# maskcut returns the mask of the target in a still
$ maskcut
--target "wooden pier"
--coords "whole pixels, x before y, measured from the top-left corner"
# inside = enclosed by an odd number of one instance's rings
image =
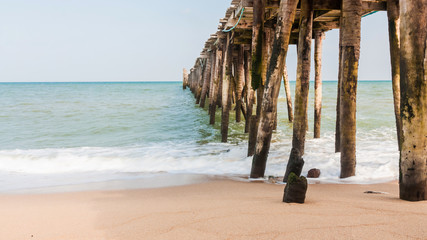
[[[336,151],[340,152],[341,164],[341,179],[355,175],[356,163],[356,99],[361,32],[361,18],[377,11],[387,11],[388,17],[393,93],[400,158],[400,168],[399,179],[401,199],[416,201],[427,200],[427,1],[422,0],[267,0],[233,0],[224,17],[219,22],[218,30],[210,36],[195,63],[188,73],[184,69],[183,88],[189,87],[196,99],[196,103],[203,107],[209,102],[210,125],[215,123],[215,111],[221,107],[221,128],[222,142],[227,142],[230,111],[236,110],[235,121],[240,122],[242,114],[245,120],[245,132],[249,132],[248,156],[253,156],[250,178],[264,177],[265,169],[273,131],[277,126],[277,102],[282,78],[284,82],[288,109],[288,120],[293,123],[292,151],[286,172],[298,172],[292,168],[293,162],[304,157],[305,141],[308,124],[307,113],[312,39],[314,39],[315,92],[314,137],[319,138],[320,134],[322,95],[322,82],[320,69],[322,64],[322,41],[326,32],[332,29],[339,29],[339,69],[337,89]],[[297,72],[294,103],[291,98],[286,66],[286,55],[290,44],[297,44]]]

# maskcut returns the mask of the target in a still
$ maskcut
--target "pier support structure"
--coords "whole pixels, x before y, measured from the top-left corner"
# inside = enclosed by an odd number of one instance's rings
[[[283,78],[284,86],[285,90],[287,107],[288,119],[289,122],[293,122],[293,106],[292,101],[291,92],[288,75],[287,71],[286,62],[283,71]]]
[[[341,169],[340,178],[346,178],[355,175],[356,165],[356,98],[358,74],[358,65],[360,53],[361,24],[362,8],[362,0],[343,0],[342,3],[341,19],[340,32],[342,40],[342,62],[340,66],[341,70],[340,105],[340,134],[341,164]]]
[[[292,148],[296,148],[299,152],[301,156],[304,155],[305,141],[307,126],[307,110],[308,104],[309,82],[310,75],[311,55],[312,24],[313,20],[313,0],[301,0],[301,9],[300,28],[298,44],[298,58],[296,83],[295,94],[295,114],[293,124]]]
[[[400,157],[400,171],[399,178],[400,198],[406,200],[412,201],[427,200],[427,30],[427,2],[424,0],[400,0],[400,69],[401,105],[402,133]]]
[[[338,72],[337,93],[336,115],[335,136],[335,151],[336,153],[341,152],[340,130],[340,116],[341,96],[341,92],[342,74],[341,76],[342,68],[342,32],[340,29],[339,36],[339,49]],[[340,17],[340,25],[342,22],[342,17]]]
[[[281,79],[283,76],[287,101],[288,118],[293,124],[292,152],[300,159],[304,152],[306,133],[308,128],[307,117],[311,42],[313,31],[315,42],[315,113],[314,138],[320,137],[321,97],[321,43],[325,32],[332,29],[340,28],[338,89],[337,93],[336,152],[340,152],[341,162],[341,179],[355,175],[356,157],[356,98],[360,44],[360,36],[361,18],[374,12],[388,10],[389,33],[394,103],[400,155],[400,174],[399,178],[400,194],[401,199],[414,201],[426,199],[427,173],[427,47],[426,30],[427,8],[425,0],[330,0],[326,1],[300,0],[269,1],[265,0],[233,0],[216,33],[211,35],[200,56],[188,74],[184,71],[183,76],[183,89],[189,87],[202,108],[207,97],[209,97],[210,124],[214,125],[216,108],[221,106],[221,141],[226,142],[228,138],[229,112],[234,102],[236,111],[236,122],[241,121],[241,111],[245,118],[245,132],[249,132],[248,156],[254,154],[250,176],[254,178],[263,177],[273,132],[277,124],[277,105]],[[286,72],[286,55],[289,44],[297,44],[298,63],[294,110],[292,104],[289,83]],[[256,115],[252,105],[256,102]]]
[[[245,129],[245,133],[249,132],[250,123],[250,119],[253,114],[253,108],[255,93],[251,83],[251,63],[252,59],[251,58],[251,54],[250,50],[246,50],[244,56],[245,79],[245,85],[246,99],[245,97],[246,104],[246,108]]]
[[[213,125],[215,124],[215,116],[217,104],[217,100],[219,95],[220,81],[222,70],[222,57],[223,55],[222,46],[217,46],[216,50],[215,51],[215,62],[214,67],[215,71],[212,76],[213,83],[212,86],[213,86],[211,90],[210,107],[210,112],[209,110],[210,118],[210,124]]]
[[[270,57],[267,73],[266,86],[263,97],[261,115],[258,131],[255,154],[253,159],[250,177],[255,178],[264,177],[265,168],[272,135],[273,112],[274,108],[273,103],[276,88],[280,84],[284,65],[288,49],[289,40],[291,34],[292,24],[294,21],[298,0],[289,0],[287,1],[281,1],[279,9],[276,31],[275,30],[271,59]]]
[[[402,129],[402,124],[400,114],[400,36],[399,38],[400,29],[399,0],[388,0],[387,3],[388,27],[389,32],[390,54],[392,77],[392,86],[394,105],[395,118],[396,122],[397,135],[399,150],[401,149]]]
[[[203,108],[205,107],[206,97],[209,89],[209,85],[211,80],[211,67],[212,59],[211,59],[213,54],[209,53],[206,59],[206,65],[204,71],[203,78],[202,83],[203,81],[201,92],[200,103],[199,107]]]
[[[257,121],[251,121],[252,117],[249,118],[250,124],[249,131],[248,148],[248,156],[252,156],[255,152],[255,147],[258,127],[258,121],[260,114],[260,109],[262,97],[263,89],[262,71],[263,63],[264,49],[263,45],[265,45],[264,34],[264,24],[265,8],[266,0],[254,0],[253,5],[253,16],[251,48],[251,85],[255,92],[256,90],[256,111]]]
[[[315,92],[314,115],[314,138],[320,138],[321,120],[322,97],[322,81],[321,77],[322,55],[322,41],[324,37],[324,32],[320,30],[316,30],[314,35],[315,41],[314,64],[315,62]]]
[[[244,46],[240,45],[239,44],[237,48],[238,52],[237,57],[236,74],[235,83],[236,81],[236,86],[235,90],[236,92],[235,97],[236,95],[235,118],[236,122],[240,122],[241,120],[241,115],[243,104],[242,96],[244,84],[245,84],[245,79],[244,58]]]
[[[230,84],[231,86],[232,70],[232,45],[230,42],[230,32],[225,40],[224,49],[223,71],[222,92],[222,104],[221,127],[221,136],[222,142],[227,142],[228,138],[229,114],[231,106],[231,90]]]
[[[188,85],[188,74],[187,69],[184,68],[183,71],[183,89],[184,91],[187,87]]]

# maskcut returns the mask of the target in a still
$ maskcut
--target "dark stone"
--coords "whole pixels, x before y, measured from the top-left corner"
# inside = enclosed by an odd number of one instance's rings
[[[302,158],[299,150],[295,148],[292,148],[291,152],[287,166],[283,181],[286,182],[288,178],[290,173],[293,172],[295,175],[300,176],[303,168],[304,162],[303,158]]]
[[[319,178],[319,177],[321,173],[322,172],[318,169],[314,168],[312,169],[311,169],[308,171],[307,178]]]
[[[286,186],[284,190],[283,202],[290,203],[304,203],[307,190],[307,180],[304,176],[298,177],[295,173],[291,172],[289,175]]]

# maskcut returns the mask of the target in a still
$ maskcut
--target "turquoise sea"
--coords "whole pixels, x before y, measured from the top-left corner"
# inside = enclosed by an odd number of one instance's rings
[[[248,176],[252,158],[246,157],[247,145],[247,135],[243,133],[244,123],[235,123],[233,113],[231,117],[230,143],[220,143],[219,120],[215,126],[209,125],[207,110],[198,107],[193,96],[188,89],[184,91],[181,82],[133,82],[129,83],[0,83],[0,192],[22,189],[95,182],[148,178],[154,175],[183,174],[196,174],[230,176]],[[323,85],[322,130],[320,139],[312,139],[314,84],[310,85],[309,128],[306,146],[305,164],[303,174],[315,167],[322,170],[321,182],[354,182],[363,183],[382,182],[398,179],[398,156],[391,87],[391,81],[360,81],[358,86],[357,107],[357,176],[344,180],[339,179],[339,154],[334,153],[336,82],[326,80]],[[279,104],[279,125],[273,139],[266,171],[266,175],[283,176],[291,146],[292,125],[288,123],[284,91],[282,86]],[[291,82],[293,95],[295,82]],[[220,110],[216,118],[220,120]]]

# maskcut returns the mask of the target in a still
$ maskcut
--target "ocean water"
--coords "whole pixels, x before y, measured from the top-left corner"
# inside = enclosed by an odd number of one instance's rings
[[[25,189],[116,180],[131,180],[171,174],[196,174],[247,177],[250,171],[252,158],[247,156],[247,135],[243,133],[244,123],[235,123],[233,112],[231,118],[229,143],[220,143],[220,111],[217,111],[217,124],[210,126],[207,110],[198,107],[193,96],[188,89],[184,91],[180,82],[155,83],[151,82],[131,83],[0,83],[0,192]],[[310,87],[309,128],[307,135],[304,174],[311,168],[319,168],[322,172],[319,182],[358,183],[383,182],[398,179],[398,151],[392,101],[391,81],[360,81],[358,86],[357,107],[357,176],[343,180],[339,179],[339,154],[334,153],[336,82],[327,82],[323,84],[322,126],[320,139],[313,139],[313,83]],[[291,148],[292,126],[287,120],[286,104],[283,87],[279,99],[279,126],[273,137],[266,172],[266,176],[283,176]],[[295,83],[291,83],[293,96]]]

